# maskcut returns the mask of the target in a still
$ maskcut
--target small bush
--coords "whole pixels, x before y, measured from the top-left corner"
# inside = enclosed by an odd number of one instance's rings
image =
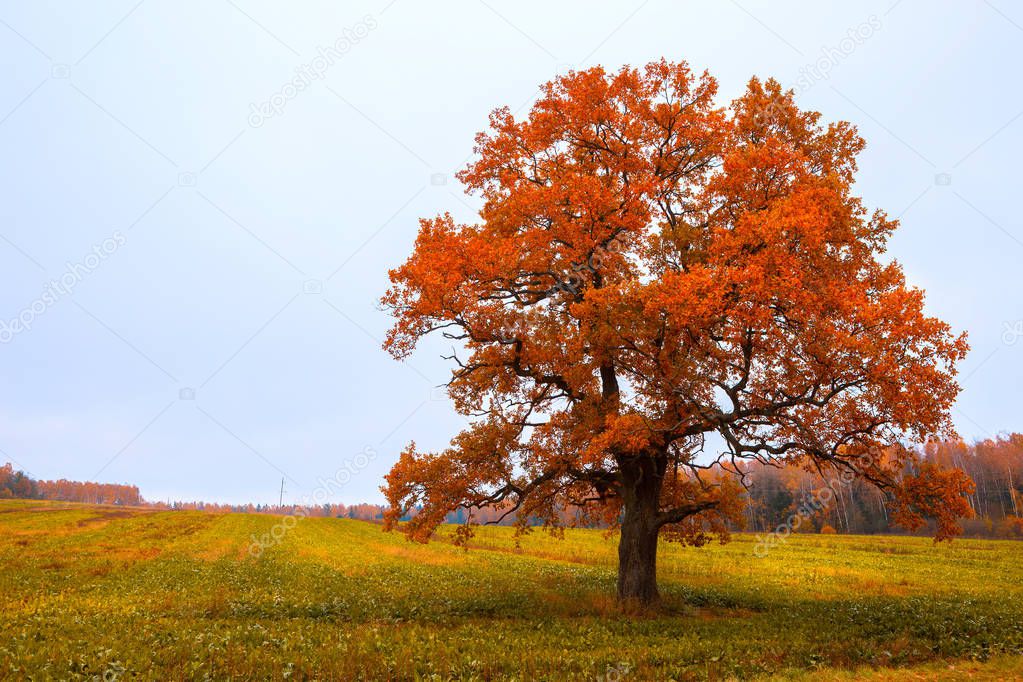
[[[999,522],[997,530],[997,536],[1007,538],[1018,538],[1023,537],[1023,517],[1011,515],[1007,515]]]

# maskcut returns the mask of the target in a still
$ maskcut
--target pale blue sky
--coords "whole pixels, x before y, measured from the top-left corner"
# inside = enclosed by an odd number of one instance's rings
[[[1023,428],[1023,300],[1020,279],[1023,233],[1018,205],[1023,99],[1016,72],[1023,56],[1023,6],[1004,0],[814,3],[756,1],[595,3],[591,2],[273,2],[252,0],[47,2],[3,0],[0,4],[0,277],[0,455],[38,476],[137,483],[147,498],[276,502],[282,472],[289,477],[285,499],[298,501],[369,447],[376,455],[332,499],[338,502],[379,501],[380,479],[410,438],[427,448],[443,447],[462,423],[433,387],[447,376],[440,343],[424,347],[407,366],[394,362],[378,346],[389,319],[375,308],[389,269],[407,257],[419,218],[447,210],[470,221],[474,206],[451,177],[464,163],[490,108],[529,106],[539,84],[571,66],[639,64],[659,58],[682,59],[719,77],[723,102],[738,94],[750,75],[772,76],[797,88],[802,105],[857,124],[870,145],[861,160],[858,189],[870,204],[903,218],[890,253],[904,264],[911,281],[928,289],[928,310],[970,333],[973,350],[962,366],[963,392],[954,416],[962,434],[971,439]],[[296,76],[311,83],[299,92],[283,89]],[[330,65],[317,50],[338,44]],[[64,277],[72,292],[45,287]]]

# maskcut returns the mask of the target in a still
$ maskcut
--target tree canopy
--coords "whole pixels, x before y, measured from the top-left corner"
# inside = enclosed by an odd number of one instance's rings
[[[796,463],[813,470],[846,470],[888,492],[900,521],[913,528],[934,517],[939,538],[954,535],[970,483],[961,472],[917,464],[906,444],[954,434],[948,412],[958,392],[954,365],[968,350],[965,337],[924,311],[924,292],[907,285],[902,269],[883,255],[897,222],[867,207],[851,190],[863,141],[849,122],[822,124],[818,112],[802,111],[777,81],[752,79],[743,95],[727,106],[717,104],[715,79],[664,60],[639,68],[577,70],[546,84],[528,115],[517,120],[507,107],[492,112],[489,129],[476,137],[476,158],[457,177],[483,201],[478,222],[463,225],[447,214],[422,220],[411,258],[390,273],[392,285],[382,300],[396,318],[384,345],[399,360],[410,354],[422,338],[435,332],[454,342],[449,396],[472,423],[443,452],[422,453],[411,443],[386,479],[390,528],[412,507],[422,508],[403,528],[411,538],[425,541],[451,509],[505,504],[522,518],[557,524],[563,506],[578,505],[621,529],[619,596],[647,602],[657,598],[654,569],[658,534],[700,545],[737,515],[742,460]]]

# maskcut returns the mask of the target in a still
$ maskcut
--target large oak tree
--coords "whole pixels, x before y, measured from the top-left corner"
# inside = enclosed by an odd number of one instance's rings
[[[458,177],[483,203],[478,223],[459,224],[448,214],[422,221],[412,257],[390,273],[392,286],[382,300],[397,319],[384,345],[396,358],[405,358],[425,335],[440,333],[456,345],[449,395],[471,423],[442,453],[422,453],[410,444],[387,478],[388,527],[416,509],[403,529],[411,538],[425,541],[451,510],[497,506],[528,522],[562,523],[564,508],[580,508],[620,529],[618,598],[645,604],[657,600],[656,559],[658,535],[699,545],[736,515],[743,460],[798,463],[816,469],[850,472],[888,491],[904,524],[914,527],[934,516],[940,538],[954,534],[969,483],[961,473],[918,464],[903,443],[952,434],[949,410],[958,390],[953,369],[968,347],[944,322],[924,314],[922,291],[907,286],[900,265],[883,259],[886,242],[897,224],[880,211],[869,212],[851,189],[863,141],[848,122],[821,126],[818,113],[801,111],[776,81],[751,80],[745,94],[724,108],[715,103],[716,81],[681,64],[663,61],[610,74],[600,67],[570,73],[547,84],[527,117],[517,120],[506,107],[492,112],[489,131],[477,135],[476,158]]]

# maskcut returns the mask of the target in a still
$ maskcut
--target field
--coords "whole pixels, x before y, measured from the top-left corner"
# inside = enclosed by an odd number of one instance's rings
[[[282,517],[155,511],[41,502],[0,501],[0,679],[395,679],[582,679],[586,680],[709,679],[1023,679],[1023,543],[969,540],[938,546],[923,538],[800,535],[756,559],[753,536],[737,536],[731,544],[697,549],[663,546],[658,570],[667,608],[657,616],[632,620],[616,613],[613,602],[615,544],[596,531],[569,531],[563,541],[535,532],[517,544],[508,528],[483,528],[468,553],[442,540],[421,547],[364,522],[333,519],[301,519],[257,559],[248,554],[251,537],[269,533]]]

